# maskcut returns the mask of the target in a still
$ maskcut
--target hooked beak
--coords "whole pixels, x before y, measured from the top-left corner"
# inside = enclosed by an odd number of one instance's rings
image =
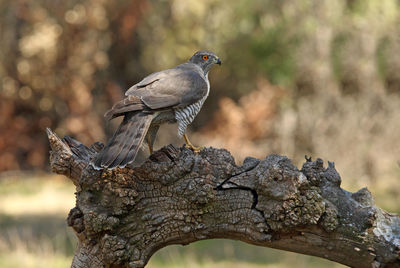
[[[222,63],[220,59],[218,58],[217,57],[216,64],[221,65]]]

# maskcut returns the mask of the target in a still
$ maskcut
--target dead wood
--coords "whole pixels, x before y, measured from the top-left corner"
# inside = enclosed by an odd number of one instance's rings
[[[241,166],[236,165],[230,153],[224,149],[207,148],[196,154],[186,148],[176,148],[170,145],[154,153],[141,166],[110,170],[95,170],[88,163],[92,156],[103,147],[100,142],[88,147],[69,137],[61,139],[48,129],[48,136],[52,150],[50,159],[52,171],[67,176],[76,186],[76,207],[72,209],[68,217],[68,224],[74,229],[79,241],[72,264],[73,268],[94,267],[143,267],[157,250],[171,244],[187,244],[199,240],[221,238],[240,240],[252,244],[321,257],[353,267],[400,267],[400,218],[376,207],[369,191],[364,188],[353,194],[340,188],[341,179],[332,162],[325,168],[321,159],[314,161],[308,158],[299,171],[286,156],[270,155],[261,160],[248,157]]]

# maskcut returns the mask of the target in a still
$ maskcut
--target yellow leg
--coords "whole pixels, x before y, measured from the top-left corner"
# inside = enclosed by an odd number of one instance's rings
[[[190,148],[192,150],[194,151],[192,152],[198,153],[204,148],[202,147],[197,147],[192,144],[188,138],[186,134],[183,135],[183,136],[185,140],[186,144],[186,146]]]
[[[147,143],[149,150],[150,154],[154,153],[153,152],[153,149],[151,145],[151,142],[149,137],[147,137]]]

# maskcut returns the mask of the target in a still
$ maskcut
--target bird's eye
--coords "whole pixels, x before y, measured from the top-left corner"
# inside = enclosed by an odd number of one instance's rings
[[[206,55],[202,56],[202,58],[204,61],[208,59],[208,56],[204,56]]]

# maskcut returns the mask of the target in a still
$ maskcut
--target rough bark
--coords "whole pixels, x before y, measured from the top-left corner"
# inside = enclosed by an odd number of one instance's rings
[[[321,159],[314,161],[307,159],[301,170],[297,169],[286,156],[270,155],[261,160],[248,157],[241,166],[236,165],[230,153],[225,149],[206,148],[197,154],[184,147],[176,148],[170,145],[154,153],[141,166],[110,170],[95,170],[88,164],[91,157],[103,147],[100,142],[88,147],[69,137],[61,139],[48,129],[48,136],[52,150],[50,159],[52,171],[67,176],[76,186],[76,207],[72,209],[68,217],[68,224],[74,229],[79,241],[72,264],[73,268],[88,267],[143,267],[157,250],[171,244],[186,244],[203,239],[222,238],[239,240],[252,244],[321,257],[353,267],[400,267],[400,218],[376,207],[369,191],[364,188],[353,194],[340,188],[341,179],[332,162],[325,168]]]

